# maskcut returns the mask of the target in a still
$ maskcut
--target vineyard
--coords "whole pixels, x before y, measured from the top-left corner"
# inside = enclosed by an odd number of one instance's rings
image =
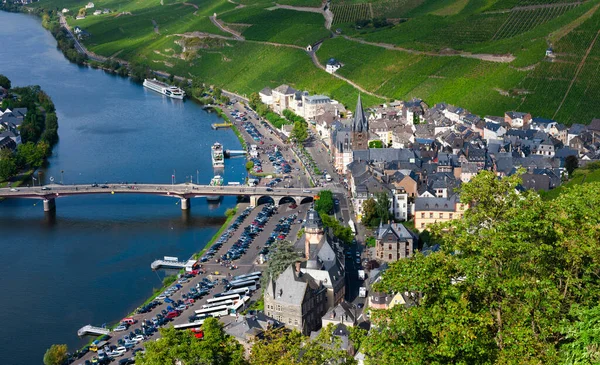
[[[512,37],[530,30],[555,18],[576,7],[576,4],[569,4],[552,7],[511,11],[508,19],[492,38],[492,40],[498,40]]]
[[[352,23],[358,20],[367,19],[372,19],[372,13],[370,4],[363,3],[361,4],[351,4],[331,5],[331,11],[333,12],[334,16],[333,24]]]
[[[373,12],[373,17],[397,18],[401,18],[406,16],[408,12],[422,4],[425,1],[421,0],[390,0],[392,1],[375,2],[371,4]]]

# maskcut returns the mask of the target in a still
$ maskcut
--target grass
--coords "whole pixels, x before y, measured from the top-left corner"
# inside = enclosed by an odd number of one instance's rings
[[[575,177],[571,179],[557,188],[544,192],[539,192],[543,199],[548,200],[554,199],[564,192],[567,189],[573,186],[593,182],[600,181],[600,170],[591,171],[584,169],[575,170]]]

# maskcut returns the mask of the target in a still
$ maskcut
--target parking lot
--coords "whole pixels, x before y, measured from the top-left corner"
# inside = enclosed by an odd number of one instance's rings
[[[234,276],[263,270],[266,264],[260,265],[255,262],[261,251],[266,257],[269,248],[277,239],[286,238],[293,242],[302,224],[297,221],[304,218],[311,204],[303,204],[292,208],[294,204],[283,204],[273,210],[273,214],[266,219],[262,219],[267,204],[260,205],[253,209],[247,210],[248,204],[240,204],[234,222],[247,211],[247,216],[238,222],[236,229],[229,233],[225,232],[227,239],[217,246],[213,244],[214,252],[202,265],[198,274],[174,283],[167,295],[160,293],[154,305],[149,306],[144,313],[138,313],[130,317],[137,322],[118,332],[112,332],[107,349],[116,355],[112,361],[104,362],[117,364],[133,356],[133,352],[143,350],[143,341],[157,337],[156,328],[165,325],[175,325],[188,323],[195,310],[201,310],[207,299],[225,291],[224,281]],[[90,351],[79,359],[74,361],[75,364],[91,364],[97,353]],[[236,316],[225,316],[220,319],[225,325],[236,320]],[[252,295],[250,303],[257,300],[261,292],[260,288]],[[232,250],[242,248],[242,242],[247,242],[244,252]],[[247,241],[248,232],[255,232],[252,240]],[[241,253],[237,259],[232,259],[231,253]],[[226,258],[229,253],[231,259]],[[194,297],[198,299],[188,300]]]

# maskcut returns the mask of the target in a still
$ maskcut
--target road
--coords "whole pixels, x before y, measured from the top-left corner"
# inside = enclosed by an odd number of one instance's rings
[[[256,264],[257,253],[264,245],[280,218],[286,217],[295,213],[300,217],[304,217],[311,204],[303,204],[294,209],[289,208],[289,203],[278,207],[277,211],[268,221],[264,229],[255,239],[250,246],[246,254],[234,262],[238,269],[230,270],[215,262],[206,263],[201,267],[207,272],[192,278],[189,282],[182,284],[182,288],[170,298],[177,300],[182,299],[182,294],[187,292],[204,278],[212,280],[219,279],[223,277],[239,275],[257,271],[263,271],[266,266]],[[244,230],[256,217],[263,207],[259,206],[253,209],[234,233],[218,251],[214,258],[217,258],[226,253],[240,237]],[[187,308],[180,316],[173,319],[169,325],[189,323],[188,317],[194,314],[195,310],[202,309],[202,305],[206,303],[207,299],[212,298],[214,294],[223,292],[224,288],[220,283],[211,290],[210,294],[200,299]],[[116,344],[119,339],[137,328],[141,328],[141,321],[154,317],[169,305],[164,303],[147,313],[131,316],[139,322],[130,327],[127,331],[112,333],[111,344]],[[294,222],[287,238],[294,241],[301,225]],[[91,360],[95,353],[89,353],[74,363],[82,364],[87,360]],[[220,319],[226,326],[237,319],[232,316],[225,316]],[[243,212],[248,204],[239,204],[236,217]],[[251,302],[257,300],[261,293],[260,289],[252,297]],[[131,351],[128,351],[124,357],[131,356]],[[159,336],[155,334],[149,340]],[[211,274],[218,271],[219,275]],[[143,343],[136,347],[143,347]]]

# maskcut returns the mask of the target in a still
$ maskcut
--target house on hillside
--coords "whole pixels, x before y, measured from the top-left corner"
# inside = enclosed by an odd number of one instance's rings
[[[330,58],[327,63],[326,66],[326,72],[332,74],[342,67],[342,66],[343,65],[334,58]]]
[[[88,4],[86,4],[85,8],[87,9],[91,9],[95,7],[94,3],[92,2],[88,2]]]

